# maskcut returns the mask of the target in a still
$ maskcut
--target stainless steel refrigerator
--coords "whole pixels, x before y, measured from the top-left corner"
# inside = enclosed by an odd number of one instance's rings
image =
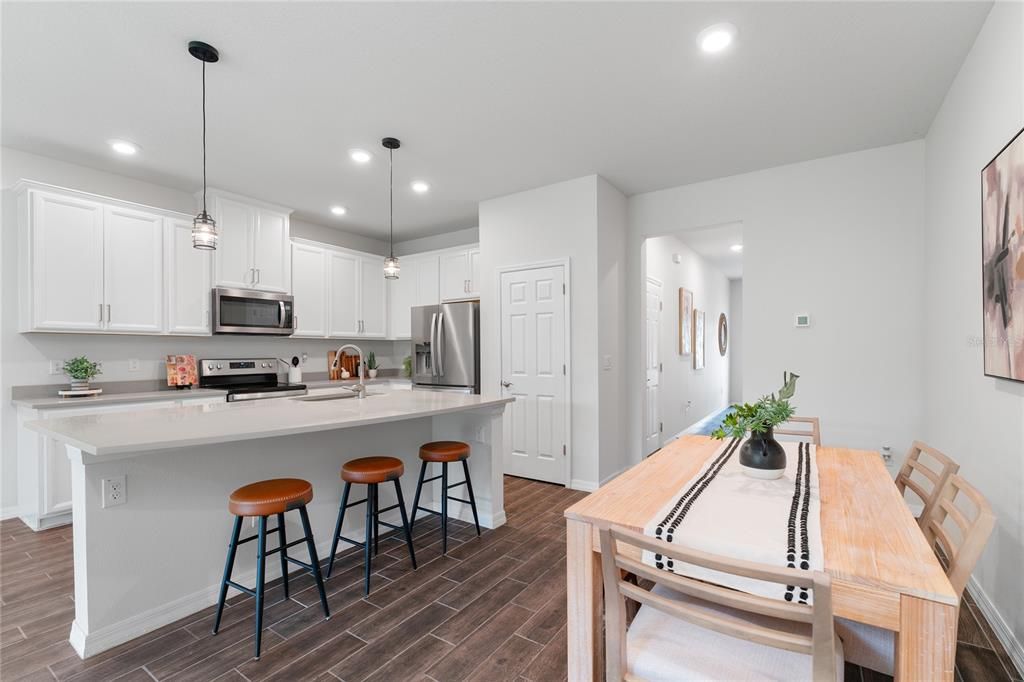
[[[446,390],[480,394],[479,305],[478,301],[470,301],[418,307],[412,308],[413,389]]]

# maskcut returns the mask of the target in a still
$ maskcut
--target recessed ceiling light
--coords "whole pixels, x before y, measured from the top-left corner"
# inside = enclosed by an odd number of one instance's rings
[[[331,213],[337,216],[342,216],[346,214],[347,210],[344,206],[336,205],[330,208]]]
[[[411,185],[412,189],[417,193],[425,193],[430,189],[429,184],[423,181],[414,181]]]
[[[137,154],[140,149],[138,145],[128,141],[116,139],[107,142],[116,153],[127,156],[131,156]]]
[[[730,246],[731,251],[736,252],[740,252],[744,249],[742,244],[734,244]]]
[[[733,42],[736,36],[737,30],[735,26],[729,23],[720,23],[708,27],[701,31],[697,39],[698,44],[705,53],[719,53],[727,49]]]
[[[373,156],[368,152],[361,149],[350,149],[349,154],[352,161],[362,164],[369,162]]]

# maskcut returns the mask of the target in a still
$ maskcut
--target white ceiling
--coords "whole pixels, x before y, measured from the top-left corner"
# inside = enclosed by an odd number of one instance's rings
[[[992,3],[988,2],[540,3],[199,3],[119,2],[37,3],[2,2],[2,144],[195,192],[200,182],[200,65],[185,51],[189,39],[203,39],[221,49],[222,62],[208,67],[209,184],[294,208],[302,218],[377,238],[386,234],[386,162],[378,142],[385,134],[400,137],[404,146],[396,155],[396,238],[407,239],[475,225],[478,201],[596,172],[630,194],[922,137]],[[739,27],[738,42],[728,55],[709,58],[699,53],[694,38],[701,28],[725,20]],[[135,159],[114,158],[104,141],[116,137],[132,139],[144,148]],[[355,146],[379,153],[369,166],[353,166],[345,152]],[[408,187],[414,177],[432,183],[429,195],[415,195]],[[329,207],[339,202],[350,209],[344,220],[330,216]]]
[[[674,235],[730,279],[742,278],[743,253],[731,251],[731,246],[735,244],[743,244],[743,226],[742,222],[736,222],[699,229],[682,231]]]

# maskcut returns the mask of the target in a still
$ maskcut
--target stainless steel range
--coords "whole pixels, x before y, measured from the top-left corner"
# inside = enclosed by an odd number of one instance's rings
[[[278,381],[278,362],[284,362],[274,358],[256,358],[252,359],[203,359],[199,361],[199,387],[226,390],[228,402],[306,395],[306,385],[282,383]]]

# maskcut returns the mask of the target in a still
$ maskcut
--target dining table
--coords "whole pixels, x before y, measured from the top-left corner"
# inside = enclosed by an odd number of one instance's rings
[[[895,632],[895,680],[953,681],[959,598],[877,452],[821,445],[816,447],[824,568],[831,578],[834,615]],[[684,434],[567,509],[568,679],[581,682],[604,679],[603,596],[599,531],[615,525],[640,532],[724,444],[720,440]]]

